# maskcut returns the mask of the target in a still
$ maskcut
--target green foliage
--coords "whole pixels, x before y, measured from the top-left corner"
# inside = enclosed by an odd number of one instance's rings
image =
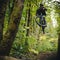
[[[36,11],[39,6],[39,2],[40,4],[42,0],[35,0],[37,1],[33,0],[26,0],[28,1],[25,0],[25,3],[22,16],[19,27],[18,32],[16,36],[15,40],[12,46],[11,53],[10,54],[11,56],[20,57],[25,54],[26,54],[26,51],[30,50],[28,51],[34,53],[38,54],[40,52],[53,51],[57,51],[57,29],[60,34],[60,27],[59,28],[60,25],[59,21],[60,22],[59,18],[60,20],[59,14],[54,16],[59,16],[55,19],[58,21],[58,24],[59,26],[54,28],[52,24],[51,15],[51,13],[49,12],[51,12],[53,8],[50,8],[51,6],[46,7],[48,8],[47,13],[46,19],[47,21],[47,26],[45,30],[46,34],[44,36],[41,31],[40,34],[37,32],[42,30],[38,28],[40,27],[36,24],[35,19],[36,15],[35,17],[36,13]],[[31,18],[30,22],[31,20],[30,25],[29,27],[25,26],[27,25],[27,19],[29,19],[25,16],[27,16],[27,13],[25,13],[29,11],[26,11],[30,8],[31,9],[31,13],[30,11],[31,17]],[[7,7],[6,13],[5,22],[4,21],[5,25],[4,32],[4,34],[8,26],[8,22],[9,16],[8,14],[9,10]],[[29,31],[30,35],[29,33],[29,36],[26,36],[26,30],[28,29],[32,31]],[[27,4],[27,3],[31,3],[31,7],[28,7]],[[59,10],[54,8],[54,10],[55,10],[57,11],[53,13],[59,12],[58,13],[60,12]],[[48,3],[50,1],[52,1],[50,0],[47,2],[45,3]],[[19,11],[17,7],[17,10],[15,12]],[[11,4],[10,6],[12,6],[12,1]],[[39,19],[36,20],[39,22]],[[55,7],[57,8],[56,5]],[[39,34],[39,39],[38,37]],[[36,37],[37,35],[37,39]]]
[[[49,41],[49,39],[44,40],[40,41],[40,45],[39,43],[38,46],[37,50],[40,52],[53,51],[57,51],[57,44],[55,40],[55,42],[53,41]]]

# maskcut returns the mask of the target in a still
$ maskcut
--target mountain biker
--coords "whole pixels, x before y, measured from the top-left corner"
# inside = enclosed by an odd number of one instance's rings
[[[39,26],[42,26],[40,25],[45,26],[46,26],[46,22],[45,18],[47,9],[42,5],[44,4],[40,4],[40,6],[37,10],[36,12],[36,16],[40,18],[40,22]],[[42,24],[42,17],[44,17],[44,24]]]

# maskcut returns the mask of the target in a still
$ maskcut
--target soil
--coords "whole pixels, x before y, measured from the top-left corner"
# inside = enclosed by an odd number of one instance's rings
[[[38,54],[36,60],[57,60],[57,53],[55,52],[46,52]]]

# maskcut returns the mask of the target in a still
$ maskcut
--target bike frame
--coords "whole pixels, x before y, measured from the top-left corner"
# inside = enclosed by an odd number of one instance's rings
[[[46,32],[44,31],[46,26],[45,16],[43,15],[37,15],[37,18],[40,18],[40,22],[36,24],[41,25],[39,26],[42,27],[43,34]],[[39,23],[40,23],[41,24],[39,24]]]

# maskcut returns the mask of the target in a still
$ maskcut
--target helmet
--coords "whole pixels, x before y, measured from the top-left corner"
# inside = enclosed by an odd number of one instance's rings
[[[40,6],[43,6],[43,4],[40,4]]]

